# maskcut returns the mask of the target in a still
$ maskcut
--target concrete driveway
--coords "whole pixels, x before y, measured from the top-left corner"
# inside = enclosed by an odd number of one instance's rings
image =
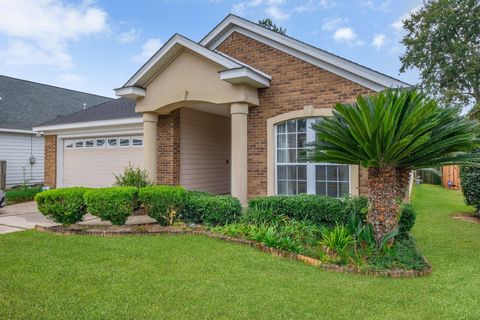
[[[36,203],[33,201],[28,202],[20,203],[19,204],[7,205],[6,207],[0,208],[0,234],[15,232],[29,229],[33,229],[35,225],[50,226],[56,225],[42,215],[37,209]]]

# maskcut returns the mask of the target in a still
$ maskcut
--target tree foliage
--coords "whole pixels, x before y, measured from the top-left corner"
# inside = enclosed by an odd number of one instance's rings
[[[400,59],[402,63],[401,72],[414,67],[419,69],[421,73],[422,85],[427,91],[447,104],[456,104],[464,106],[468,104],[477,104],[471,111],[477,114],[480,107],[480,2],[476,0],[426,0],[423,7],[404,21],[404,28],[407,32],[402,41],[406,48],[406,52]]]
[[[323,117],[314,127],[317,137],[311,157],[314,162],[330,162],[348,164],[359,164],[365,167],[400,167],[412,169],[451,164],[473,164],[480,163],[480,155],[468,152],[480,144],[479,132],[480,128],[477,122],[460,116],[458,108],[442,108],[435,100],[428,97],[416,89],[402,91],[389,89],[376,95],[364,96],[358,96],[356,103],[352,104],[336,103],[332,117]]]
[[[286,28],[283,28],[276,25],[270,18],[266,18],[266,19],[259,20],[258,25],[259,23],[259,25],[271,30],[284,35],[286,34]]]

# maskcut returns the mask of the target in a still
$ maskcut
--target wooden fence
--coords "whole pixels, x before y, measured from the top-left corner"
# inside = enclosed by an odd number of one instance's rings
[[[456,165],[449,165],[451,166],[446,166],[442,167],[442,183],[443,187],[451,189],[460,189],[460,167]]]

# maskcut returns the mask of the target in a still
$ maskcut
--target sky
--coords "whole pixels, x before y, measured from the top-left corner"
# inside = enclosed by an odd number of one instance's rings
[[[401,21],[422,4],[422,0],[216,0],[112,0],[82,1],[60,0],[0,0],[0,74],[110,97],[115,97],[113,89],[121,86],[176,32],[198,42],[227,15],[233,13],[255,22],[264,18],[270,18],[278,25],[286,28],[288,35],[317,47],[412,84],[419,83],[418,71],[414,70],[399,74],[401,64],[399,58],[405,50],[400,41],[404,33]]]

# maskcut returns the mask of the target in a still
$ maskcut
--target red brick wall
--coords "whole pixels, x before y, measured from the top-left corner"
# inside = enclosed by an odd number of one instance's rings
[[[331,108],[334,102],[351,102],[360,94],[365,94],[371,92],[369,89],[317,67],[241,34],[235,32],[226,39],[217,49],[272,76],[272,80],[269,88],[259,89],[260,106],[251,108],[248,117],[248,191],[249,197],[259,196],[267,194],[267,138],[266,125],[267,119],[277,115],[296,110],[302,110],[305,105],[312,105],[316,108]],[[365,173],[362,169],[360,176],[360,193],[365,195],[367,183]]]
[[[178,185],[180,181],[180,110],[178,109],[167,115],[160,115],[158,120],[157,129],[157,183],[165,185]]]
[[[44,138],[44,185],[52,188],[56,188],[56,169],[57,139],[57,135],[45,135]]]

